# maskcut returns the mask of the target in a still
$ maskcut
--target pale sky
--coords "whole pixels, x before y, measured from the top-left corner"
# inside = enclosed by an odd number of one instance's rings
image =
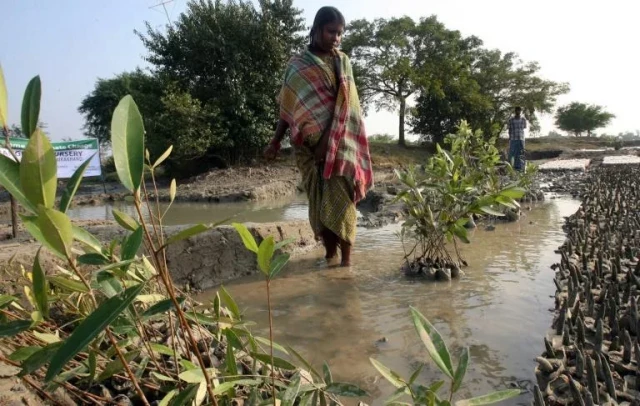
[[[640,58],[636,45],[639,35],[637,22],[640,11],[640,4],[632,0],[540,0],[535,2],[492,0],[363,0],[294,0],[297,7],[304,9],[304,16],[310,25],[318,8],[325,5],[337,6],[347,19],[389,17],[407,15],[416,19],[434,14],[449,28],[480,37],[488,47],[517,52],[522,59],[539,61],[544,78],[571,84],[571,92],[559,100],[560,105],[573,101],[601,104],[617,116],[608,128],[597,131],[612,134],[640,129],[640,116],[636,109],[640,86]],[[48,131],[54,140],[82,138],[83,117],[76,111],[81,101],[93,88],[97,78],[109,78],[121,72],[147,66],[142,59],[146,52],[133,30],[144,30],[144,20],[159,28],[168,22],[162,8],[149,8],[162,0],[0,0],[2,14],[0,58],[8,88],[10,103],[10,121],[19,125],[19,110],[24,89],[31,77],[40,74],[43,86],[41,120],[48,124]],[[393,114],[372,112],[366,119],[368,134],[385,133],[398,135],[397,117]],[[185,8],[186,0],[175,0],[166,6],[173,21]],[[554,129],[551,117],[542,117],[542,134]]]

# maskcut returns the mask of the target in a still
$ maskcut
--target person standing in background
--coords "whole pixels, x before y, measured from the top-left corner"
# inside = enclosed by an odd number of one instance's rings
[[[522,108],[518,106],[515,109],[515,114],[509,120],[508,126],[509,142],[509,152],[508,157],[509,161],[517,171],[523,171],[525,168],[524,154],[525,142],[525,130],[527,127],[527,120],[522,115]]]

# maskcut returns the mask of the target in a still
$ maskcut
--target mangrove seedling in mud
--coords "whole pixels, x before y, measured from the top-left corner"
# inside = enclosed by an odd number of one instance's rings
[[[417,383],[418,378],[424,366],[422,363],[407,380],[372,357],[370,361],[383,377],[397,389],[384,404],[400,406],[409,404],[401,400],[407,397],[411,398],[413,405],[438,406],[451,406],[454,396],[460,389],[464,380],[469,363],[470,355],[468,347],[463,347],[455,369],[450,352],[442,337],[432,324],[415,308],[411,307],[410,311],[412,320],[417,333],[427,350],[429,356],[433,362],[449,381],[447,386],[445,380],[439,380],[427,386]],[[521,394],[519,389],[509,389],[455,402],[456,406],[488,405],[512,398]],[[443,396],[439,393],[443,387],[448,388],[448,394]]]
[[[154,162],[146,150],[142,118],[132,97],[127,95],[120,101],[112,116],[111,139],[117,176],[131,195],[136,217],[113,209],[114,220],[127,234],[104,245],[96,236],[72,222],[67,213],[89,162],[82,164],[68,181],[62,194],[57,198],[57,165],[54,151],[47,136],[37,127],[33,131],[20,161],[0,155],[0,185],[7,189],[26,212],[20,217],[25,228],[42,246],[35,255],[31,269],[21,268],[16,276],[23,289],[23,295],[0,295],[0,346],[8,356],[0,355],[0,360],[21,368],[20,377],[43,397],[57,404],[61,390],[79,404],[133,403],[142,405],[231,404],[240,401],[252,405],[278,402],[290,406],[299,401],[324,404],[338,401],[337,396],[360,396],[363,392],[353,385],[334,383],[318,374],[299,356],[309,373],[280,358],[272,357],[273,347],[282,348],[271,340],[253,335],[234,301],[223,287],[209,304],[196,303],[173,284],[166,258],[166,250],[169,245],[209,230],[214,224],[190,226],[173,235],[166,234],[154,172],[171,153],[171,147]],[[271,259],[272,250],[265,248],[259,255],[260,269],[269,269],[271,278],[276,275],[276,266],[287,258]],[[170,203],[176,198],[176,184],[174,179],[169,187]],[[38,123],[37,110],[30,110],[29,123]],[[260,246],[276,248],[276,242],[268,237]],[[145,171],[150,175],[150,187],[143,181]]]
[[[457,133],[449,135],[444,142],[450,144],[449,152],[437,144],[437,151],[423,167],[410,168],[396,173],[404,188],[396,198],[404,203],[408,212],[408,219],[403,223],[400,235],[404,245],[409,238],[414,243],[405,253],[405,270],[409,273],[425,273],[429,276],[448,278],[455,277],[465,263],[459,251],[458,242],[469,243],[466,225],[473,215],[503,216],[502,208],[519,209],[518,199],[526,193],[517,180],[505,175],[507,163],[501,163],[499,153],[494,140],[485,140],[479,131],[473,132],[466,122],[462,122]],[[450,250],[448,243],[453,245],[453,256]]]

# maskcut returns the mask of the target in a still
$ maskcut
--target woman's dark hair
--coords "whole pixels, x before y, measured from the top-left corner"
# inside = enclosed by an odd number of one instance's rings
[[[343,15],[337,8],[330,6],[326,6],[319,9],[315,17],[310,33],[310,40],[313,45],[313,38],[316,32],[323,29],[324,26],[331,23],[337,23],[345,25],[345,19]]]

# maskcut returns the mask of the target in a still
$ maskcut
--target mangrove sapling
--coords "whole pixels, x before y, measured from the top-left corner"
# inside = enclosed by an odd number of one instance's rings
[[[396,388],[394,394],[384,402],[387,404],[408,405],[401,399],[409,397],[414,405],[436,406],[452,404],[454,396],[462,386],[469,363],[470,355],[468,347],[463,348],[459,357],[457,366],[455,370],[450,352],[442,337],[429,321],[416,309],[411,307],[410,312],[413,323],[417,333],[426,348],[430,358],[449,381],[449,385],[445,385],[444,379],[437,381],[427,386],[416,383],[424,365],[422,364],[414,371],[408,380],[373,358],[369,359],[380,374]],[[469,399],[456,401],[455,406],[488,405],[512,398],[520,394],[520,390],[512,389],[492,393]],[[442,395],[438,394],[444,386],[449,389],[448,394]]]
[[[56,200],[57,168],[55,153],[46,135],[36,126],[19,163],[0,154],[0,185],[6,188],[27,213],[21,216],[25,228],[42,247],[35,256],[31,270],[22,270],[23,295],[0,295],[0,344],[11,353],[0,360],[20,367],[23,380],[43,394],[61,387],[80,404],[103,404],[123,396],[139,404],[208,404],[229,403],[237,397],[256,401],[278,396],[287,405],[309,393],[352,394],[357,391],[340,390],[323,383],[297,390],[300,380],[294,376],[297,366],[261,352],[259,343],[268,341],[252,334],[230,295],[222,288],[211,305],[202,305],[183,295],[173,282],[166,262],[166,250],[169,245],[206,231],[214,225],[194,225],[165,238],[154,172],[171,151],[171,147],[153,163],[145,150],[142,118],[131,96],[125,96],[113,114],[111,135],[115,166],[120,181],[130,193],[137,214],[135,218],[117,210],[113,211],[115,221],[127,234],[105,245],[88,231],[73,223],[67,214],[90,160],[80,166],[69,180],[60,198]],[[28,122],[38,123],[38,94],[23,105]],[[142,179],[145,170],[151,173],[156,202],[150,199]],[[58,265],[45,268],[42,260],[45,255],[54,257]],[[172,180],[169,192],[171,203],[175,197],[176,185]],[[273,372],[269,375],[258,373],[259,364]],[[278,263],[261,254],[260,262]]]
[[[284,361],[274,358],[273,326],[271,292],[271,282],[282,270],[290,259],[289,253],[276,253],[294,240],[289,239],[276,243],[272,236],[267,237],[258,244],[245,225],[238,223],[232,223],[241,237],[246,248],[256,254],[258,267],[265,277],[269,325],[269,346],[271,365],[279,365]],[[313,392],[313,399],[309,393],[305,401],[311,401],[314,406],[320,397],[320,404],[326,404],[327,398],[335,402],[334,395],[353,397],[367,396],[366,392],[354,385],[340,382],[333,382],[331,371],[328,365],[324,364],[324,374],[320,375],[308,362],[292,349],[286,350],[280,346],[279,351],[289,355],[289,351],[307,367],[312,379],[309,383]],[[273,369],[270,373],[272,381],[273,398],[274,406],[276,405],[275,382],[275,377]],[[299,378],[294,384],[300,385]],[[295,390],[291,386],[288,390]]]
[[[525,192],[517,182],[504,185],[498,172],[499,155],[497,149],[478,132],[473,133],[466,123],[462,122],[457,133],[448,136],[446,142],[451,145],[450,153],[437,144],[437,152],[429,160],[422,171],[412,168],[395,173],[405,188],[398,195],[396,199],[404,203],[408,212],[408,218],[403,224],[403,243],[410,237],[415,243],[405,257],[407,270],[413,273],[443,272],[455,272],[464,262],[458,249],[458,241],[469,243],[466,225],[472,215],[502,216],[501,207],[518,209],[519,205],[516,200],[523,196]],[[450,252],[447,243],[453,243],[455,258]]]

